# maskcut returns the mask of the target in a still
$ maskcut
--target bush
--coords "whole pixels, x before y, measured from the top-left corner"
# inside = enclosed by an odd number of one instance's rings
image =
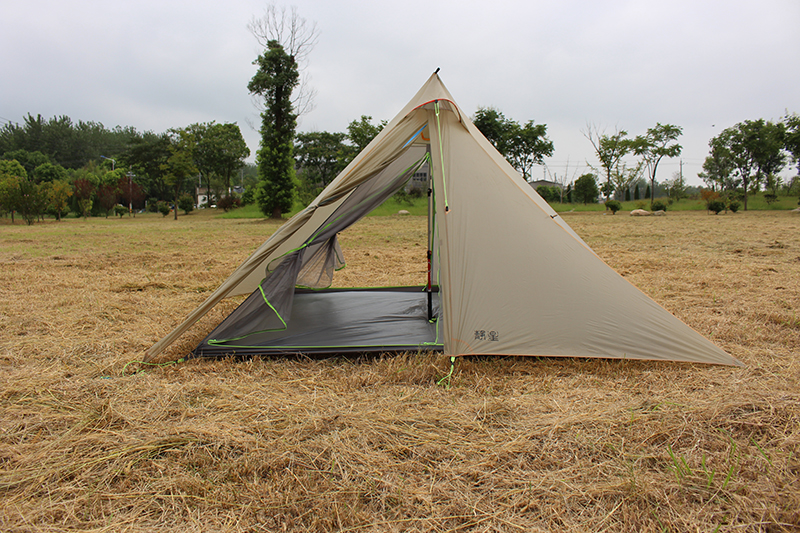
[[[187,194],[183,194],[178,201],[178,208],[184,211],[185,215],[189,213],[194,209],[194,199],[191,195]]]
[[[713,213],[718,214],[725,209],[725,203],[718,199],[712,199],[707,202],[707,210],[715,212]]]
[[[170,207],[166,202],[160,201],[158,202],[157,203],[157,211],[162,214],[162,216],[166,217],[170,212]]]
[[[661,200],[656,200],[652,202],[651,206],[651,210],[654,211],[666,211],[667,209],[667,204]]]
[[[147,211],[153,213],[159,212],[159,208],[158,207],[159,201],[155,198],[151,198],[147,200]]]
[[[608,209],[614,214],[621,209],[622,205],[619,201],[615,200],[609,200],[605,202],[605,205],[607,209]]]
[[[242,205],[249,205],[255,202],[255,186],[248,186],[245,190],[241,197],[241,201]]]
[[[125,206],[119,205],[115,205],[114,208],[114,215],[122,217],[130,211]]]
[[[242,204],[241,200],[237,197],[228,195],[223,197],[218,201],[217,206],[219,208],[221,208],[226,212],[232,209],[240,207]]]
[[[732,212],[735,213],[739,210],[740,204],[741,203],[737,200],[733,199],[732,201],[731,199],[728,205],[728,209]]]

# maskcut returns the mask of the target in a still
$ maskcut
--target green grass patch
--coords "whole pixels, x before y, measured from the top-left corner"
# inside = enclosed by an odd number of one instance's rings
[[[423,216],[427,214],[427,198],[412,199],[411,205],[391,197],[367,216],[389,216],[397,214],[401,210],[406,210],[412,215]],[[748,210],[790,210],[798,207],[798,198],[793,196],[779,197],[777,201],[771,204],[767,203],[762,193],[748,197]],[[229,219],[250,219],[265,218],[256,204],[252,204],[216,215],[220,218]],[[601,212],[606,210],[604,204],[600,203],[591,204],[571,203],[551,203],[551,207],[558,212]],[[681,199],[668,206],[668,211],[706,211],[706,203],[700,199]],[[649,210],[650,206],[649,200],[639,200],[622,202],[621,211],[627,212],[640,208]],[[291,212],[283,216],[287,219],[302,210],[305,206],[296,202]],[[740,202],[740,210],[743,210],[743,202]],[[659,199],[666,202],[666,198]]]
[[[393,197],[391,197],[366,216],[388,216],[397,214],[401,210],[406,210],[412,215],[418,215],[422,216],[427,214],[427,198],[412,199],[412,204],[405,202],[399,202]],[[225,219],[247,219],[266,218],[256,204],[250,204],[230,211],[226,213],[222,213],[216,216]],[[292,211],[282,217],[288,219],[306,207],[296,201]]]

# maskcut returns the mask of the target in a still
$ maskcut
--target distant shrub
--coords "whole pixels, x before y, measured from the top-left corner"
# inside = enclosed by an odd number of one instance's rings
[[[184,211],[185,215],[189,213],[194,209],[194,199],[191,195],[187,194],[183,194],[178,201],[178,208]]]
[[[242,205],[249,205],[255,202],[254,191],[255,187],[249,185],[245,190],[241,197]],[[307,203],[303,204],[307,206]]]
[[[770,205],[774,203],[778,200],[778,196],[774,193],[768,192],[769,193],[764,193],[764,198],[768,205]]]
[[[619,201],[615,200],[609,200],[605,202],[605,205],[607,209],[608,209],[614,214],[621,209],[622,205]]]
[[[223,197],[218,201],[217,206],[218,208],[222,208],[225,212],[240,207],[242,204],[241,200],[235,196],[228,195]]]
[[[654,211],[666,211],[667,209],[667,204],[661,200],[660,199],[658,200],[654,200],[652,204],[651,205],[651,210]]]
[[[159,212],[158,206],[159,202],[156,198],[151,198],[147,200],[147,211],[152,213],[156,213]]]
[[[162,214],[162,216],[166,217],[170,212],[170,207],[166,202],[160,201],[158,202],[157,203],[157,211]]]
[[[125,207],[121,205],[115,205],[114,208],[114,212],[115,216],[120,216],[121,218],[130,211]]]
[[[414,199],[404,188],[400,188],[393,196],[393,197],[398,204],[405,204],[410,206],[414,206]]]
[[[717,214],[725,209],[725,203],[718,199],[712,199],[707,202],[707,209]]]
[[[735,213],[739,210],[740,204],[741,203],[737,200],[733,199],[728,203],[728,208],[731,212]]]

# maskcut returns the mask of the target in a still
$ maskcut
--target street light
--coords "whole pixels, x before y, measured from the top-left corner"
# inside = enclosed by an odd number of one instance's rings
[[[115,169],[115,159],[101,155],[100,154],[100,158],[103,159],[107,159],[112,161],[112,171],[116,170]]]

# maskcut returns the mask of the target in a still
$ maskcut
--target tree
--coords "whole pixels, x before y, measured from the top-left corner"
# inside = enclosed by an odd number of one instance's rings
[[[171,141],[169,133],[156,134],[148,132],[130,142],[121,158],[122,163],[130,169],[136,176],[136,180],[145,190],[145,197],[155,198],[159,200],[167,200],[170,196],[170,188],[165,179],[166,173],[165,169],[167,161],[171,155],[170,147]]]
[[[362,115],[359,120],[352,121],[348,124],[346,137],[354,149],[345,158],[342,162],[345,166],[372,141],[372,140],[387,124],[386,120],[379,121],[377,124],[372,124],[372,116]]]
[[[709,142],[710,153],[703,162],[703,171],[698,175],[710,189],[722,191],[728,189],[735,190],[736,185],[731,176],[734,170],[733,161],[729,148],[724,143],[721,135],[711,139]]]
[[[472,121],[480,131],[523,177],[526,181],[530,180],[533,164],[544,165],[544,157],[552,156],[554,149],[552,141],[547,138],[547,126],[543,124],[535,124],[533,120],[529,120],[525,125],[521,125],[515,121],[508,119],[498,110],[494,108],[478,108]]]
[[[595,175],[590,173],[581,175],[575,182],[574,193],[576,200],[585,204],[591,203],[595,203],[599,194]]]
[[[266,49],[270,49],[269,42],[274,41],[279,43],[287,54],[293,58],[297,66],[298,78],[296,85],[297,90],[292,92],[291,103],[298,116],[306,114],[313,109],[313,101],[316,94],[309,84],[309,79],[307,75],[300,76],[306,69],[308,56],[317,43],[318,35],[316,24],[300,17],[294,6],[288,14],[285,7],[279,8],[272,4],[267,6],[264,15],[260,18],[252,18],[247,27],[261,46]]]
[[[650,181],[652,196],[655,197],[655,181],[658,165],[664,157],[670,158],[679,156],[682,150],[681,145],[675,142],[682,133],[682,128],[674,125],[657,123],[653,128],[649,128],[645,135],[636,137],[631,145],[634,153],[642,158],[641,162],[646,170]],[[651,208],[652,208],[654,198],[651,198]]]
[[[787,158],[784,150],[786,133],[784,123],[765,122],[762,120],[757,121],[758,139],[754,152],[754,158],[757,168],[755,180],[757,189],[763,181],[766,187],[776,194],[780,183],[779,173],[786,166]]]
[[[347,156],[354,148],[344,143],[347,134],[341,133],[318,132],[298,133],[294,151],[296,156],[298,175],[300,182],[300,199],[305,205],[314,199],[321,189],[328,185],[346,165]]]
[[[22,125],[9,123],[0,128],[0,153],[19,150],[42,153],[52,162],[74,170],[81,168],[93,160],[97,160],[101,154],[112,157],[122,153],[125,147],[131,140],[139,135],[134,129],[117,127],[111,130],[106,129],[102,124],[91,122],[81,122],[75,123],[67,116],[54,117],[46,121],[41,115],[34,116],[29,113]],[[40,161],[31,167],[30,171],[45,161]]]
[[[86,219],[91,212],[93,203],[92,198],[94,194],[96,186],[88,177],[81,177],[73,181],[74,195],[78,203],[78,207],[83,218]]]
[[[781,152],[784,146],[783,129],[775,124],[760,119],[754,121],[746,120],[722,131],[719,135],[710,141],[712,148],[712,155],[715,148],[727,159],[726,163],[735,175],[741,182],[743,190],[744,211],[748,209],[748,195],[752,187],[757,190],[760,186],[760,180],[770,174],[777,174],[785,163],[785,158]]]
[[[617,198],[621,197],[625,191],[629,191],[630,185],[637,181],[641,175],[642,171],[642,165],[641,162],[630,169],[625,163],[618,164],[612,173],[611,178],[611,184],[613,184],[613,188],[606,187],[606,196],[609,196],[613,192]]]
[[[172,135],[170,149],[171,154],[165,165],[166,179],[167,183],[171,185],[173,194],[174,220],[178,219],[178,207],[179,201],[186,179],[197,172],[197,168],[194,163],[194,151],[196,144],[194,136],[186,129],[171,130]]]
[[[800,174],[800,115],[794,113],[791,115],[787,114],[784,119],[785,131],[785,135],[784,140],[785,144],[785,148],[792,156],[793,161],[797,167],[798,174]]]
[[[11,214],[12,225],[14,221],[15,214],[19,209],[21,201],[22,182],[27,180],[27,173],[23,166],[16,160],[0,160],[0,209]]]
[[[60,221],[63,214],[67,211],[69,203],[69,199],[73,194],[71,185],[65,180],[57,180],[52,182],[49,192],[49,203],[56,216],[56,220]]]
[[[26,172],[29,177],[34,176],[34,172],[36,168],[46,164],[50,164],[51,162],[49,157],[40,151],[30,151],[23,149],[18,149],[16,150],[4,153],[2,159],[7,160],[15,160],[19,162],[26,171]]]
[[[671,179],[664,183],[669,198],[678,201],[683,198],[687,198],[687,186],[681,172],[677,171],[673,173],[673,174]]]
[[[40,165],[35,168],[32,173],[32,177],[37,183],[48,182],[52,182],[60,180],[66,180],[68,176],[66,169],[60,165],[54,164],[48,162]]]
[[[601,133],[597,127],[589,125],[583,133],[593,146],[596,155],[601,166],[605,173],[606,180],[603,188],[606,195],[608,195],[616,189],[613,183],[613,175],[624,175],[624,172],[620,173],[619,168],[620,160],[632,150],[632,141],[627,138],[628,132],[624,130],[618,130],[612,135],[608,135]]]
[[[260,181],[256,196],[260,208],[265,215],[269,215],[273,218],[281,218],[282,213],[291,210],[294,198],[294,170],[293,143],[297,116],[294,112],[291,99],[292,92],[297,85],[299,75],[295,59],[287,53],[278,41],[273,40],[268,42],[268,49],[254,62],[259,68],[247,87],[250,92],[264,98],[265,108],[262,114],[261,143],[257,156]]]
[[[497,150],[505,157],[508,151],[506,143],[510,135],[510,126],[512,121],[508,120],[500,111],[493,107],[484,108],[480,106],[472,119],[473,123]]]
[[[232,177],[235,172],[244,166],[244,159],[251,154],[242,136],[239,126],[235,123],[217,124],[213,122],[206,124],[192,124],[186,129],[194,135],[196,142],[195,153],[195,163],[201,175],[206,177],[207,191],[211,191],[211,176],[218,175],[222,180],[225,195],[230,195]]]

